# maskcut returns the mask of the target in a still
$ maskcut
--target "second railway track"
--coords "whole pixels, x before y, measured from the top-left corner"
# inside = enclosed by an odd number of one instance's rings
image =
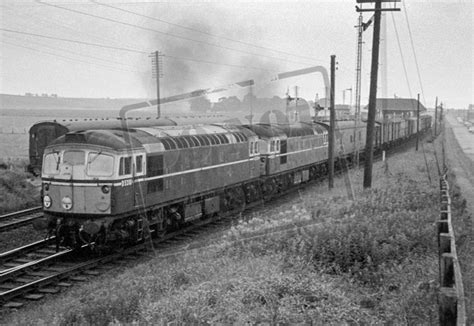
[[[43,216],[42,207],[38,206],[32,208],[19,211],[2,215],[0,215],[0,233],[30,224],[35,220]]]

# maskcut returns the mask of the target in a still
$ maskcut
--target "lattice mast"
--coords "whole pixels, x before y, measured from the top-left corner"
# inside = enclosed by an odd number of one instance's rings
[[[354,143],[355,163],[358,164],[359,162],[359,141],[356,136],[357,136],[357,131],[358,123],[360,119],[360,110],[361,88],[361,79],[362,57],[362,49],[363,41],[362,36],[364,28],[363,27],[363,16],[360,12],[359,16],[357,28],[357,43],[356,66],[355,101],[355,112],[354,119],[355,123],[354,134]]]

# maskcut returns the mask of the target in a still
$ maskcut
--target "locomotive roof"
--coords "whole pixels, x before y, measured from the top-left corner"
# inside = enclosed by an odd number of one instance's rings
[[[111,148],[115,150],[122,150],[141,147],[141,142],[131,133],[120,130],[87,130],[85,131],[76,131],[68,133],[52,141],[49,146],[72,143],[80,143],[103,146]]]
[[[251,131],[239,126],[213,125],[199,125],[197,126],[173,126],[132,128],[127,131],[110,129],[102,130],[91,130],[70,132],[53,141],[51,145],[65,144],[70,143],[82,143],[103,146],[119,151],[133,148],[144,147],[148,150],[159,151],[193,147],[216,145],[231,143],[237,143],[247,141],[248,137],[255,136]]]

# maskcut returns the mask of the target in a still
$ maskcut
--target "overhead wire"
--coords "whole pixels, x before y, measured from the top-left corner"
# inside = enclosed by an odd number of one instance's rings
[[[64,48],[59,48],[49,45],[37,42],[30,40],[28,40],[29,43],[38,45],[39,46],[47,48],[55,51],[59,51],[66,52],[72,54],[76,56],[80,56],[98,61],[99,61],[112,64],[116,66],[121,66],[133,68],[136,68],[136,66],[129,64],[124,63],[108,59],[100,58],[96,56],[86,55],[88,54],[79,53],[75,51],[68,50]],[[132,70],[125,70],[131,72],[143,73],[143,71],[135,70],[136,69]],[[6,35],[7,37],[10,35]]]
[[[89,13],[74,9],[64,7],[54,4],[46,2],[42,2],[41,0],[34,0],[37,2],[44,5],[67,11],[79,14],[114,23],[147,31],[152,32],[163,35],[197,43],[205,44],[211,46],[245,54],[273,59],[291,63],[304,64],[297,61],[285,59],[267,55],[255,53],[243,50],[233,48],[205,41],[195,39],[188,37],[183,36],[168,32],[164,32],[156,29],[145,27],[138,25],[125,22],[110,18]],[[308,63],[303,63],[306,65]]]
[[[407,69],[401,45],[398,31],[396,23],[393,12],[391,12],[392,21],[393,23],[396,36],[399,50],[402,61],[405,77],[407,84],[410,98],[412,98],[411,88],[408,75]]]
[[[98,47],[108,49],[117,50],[135,53],[144,54],[149,54],[149,52],[133,49],[114,46],[105,45],[97,43],[94,43],[77,40],[73,40],[59,37],[51,36],[40,34],[21,31],[4,28],[0,26],[0,30],[6,32],[24,35],[32,36],[47,39],[58,40],[66,42],[80,44],[90,46]]]
[[[423,99],[423,101],[426,105],[426,101],[424,93],[423,86],[420,73],[419,66],[416,54],[414,43],[410,26],[406,7],[405,2],[406,1],[402,1],[405,16],[410,38],[411,44],[412,49],[415,61],[415,63],[417,71],[418,79],[420,86]]]
[[[0,31],[10,32],[18,34],[50,39],[58,40],[73,43],[104,48],[109,49],[119,50],[149,55],[151,53],[149,52],[134,49],[117,47],[87,42],[56,37],[43,35],[35,33],[24,32],[20,31],[3,28],[0,27]],[[181,60],[199,62],[209,64],[225,66],[244,69],[250,69],[268,71],[272,71],[260,67],[244,65],[238,65],[219,62],[216,62],[205,60],[182,57],[170,55],[163,55],[167,57]]]
[[[269,51],[275,52],[290,56],[297,57],[315,62],[316,61],[320,61],[309,57],[283,51],[276,49],[246,42],[234,39],[224,36],[211,33],[186,26],[151,16],[142,14],[129,10],[121,8],[95,0],[90,0],[91,2],[105,7],[110,8],[123,12],[135,15],[140,17],[145,18],[163,23],[180,28],[186,30],[202,34],[232,42]]]
[[[47,45],[29,40],[28,42],[37,44],[41,46],[47,47],[54,50],[64,51],[80,56],[88,57],[97,60],[107,62],[114,63],[118,65],[131,67],[135,67],[135,66],[127,64],[121,62],[117,62],[108,58],[100,58],[72,51],[65,50],[64,48],[59,49],[54,47],[48,46]],[[71,25],[65,25],[54,22],[50,20],[44,20],[34,15],[33,18],[41,23],[51,24],[57,26],[61,28],[65,28],[70,31],[77,33],[78,31],[70,26]],[[212,75],[204,72],[199,72],[209,77],[205,78],[209,78],[219,83],[223,83],[223,80]],[[11,11],[17,16],[24,17],[21,13],[4,5],[0,6]],[[181,58],[169,56],[167,56],[174,60],[188,60],[185,58]],[[98,35],[91,35],[93,34],[85,33],[91,36],[99,39],[106,40]],[[142,71],[135,70],[135,72],[142,74],[146,72]],[[216,63],[210,62],[205,62],[210,64],[214,64]],[[31,22],[30,16],[28,17],[30,22]],[[79,31],[83,34],[83,31]]]
[[[11,11],[14,15],[22,17],[27,18],[27,25],[31,27],[32,20],[33,18],[35,27],[42,24],[45,25],[52,25],[66,30],[74,33],[74,35],[80,34],[85,35],[89,38],[95,38],[96,40],[100,40],[100,42],[109,42],[112,40],[109,38],[102,37],[96,33],[89,33],[81,29],[74,28],[70,24],[66,24],[62,21],[61,23],[52,19],[52,17],[48,17],[48,19],[42,19],[40,15],[28,14],[24,14],[19,11],[12,8],[6,5],[0,5],[0,7],[4,8]],[[124,43],[121,40],[120,45],[112,44],[112,46],[120,46]],[[37,30],[34,32],[39,33],[39,31]],[[15,22],[19,22],[16,19]]]
[[[118,70],[128,72],[136,72],[130,70],[122,69],[115,67],[105,65],[88,61],[80,59],[74,58],[51,52],[42,50],[35,48],[22,45],[20,45],[6,41],[3,38],[0,42],[13,46],[22,48],[37,52],[38,52],[50,55],[55,57],[72,61],[90,64],[103,67],[104,68],[117,71]]]

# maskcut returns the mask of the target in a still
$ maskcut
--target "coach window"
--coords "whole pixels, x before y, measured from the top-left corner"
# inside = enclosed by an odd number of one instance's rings
[[[120,160],[119,171],[119,175],[127,175],[131,174],[131,157],[121,157]]]
[[[280,150],[280,140],[277,140],[276,143],[276,151],[279,152]]]
[[[254,142],[254,153],[257,154],[259,153],[258,141]]]
[[[97,152],[90,152],[88,156],[87,169],[87,174],[90,176],[111,176],[113,173],[114,158],[110,155]]]

